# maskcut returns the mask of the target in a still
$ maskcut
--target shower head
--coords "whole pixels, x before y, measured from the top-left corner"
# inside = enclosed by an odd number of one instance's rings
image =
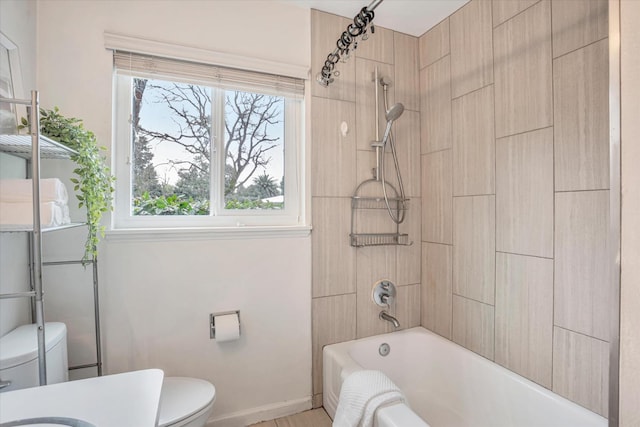
[[[387,125],[385,131],[383,139],[383,147],[385,146],[391,131],[392,123],[400,117],[404,111],[404,107],[402,103],[397,103],[392,105],[390,109],[386,112],[385,116],[387,121]]]
[[[392,105],[386,113],[385,115],[386,119],[389,123],[389,124],[397,119],[401,116],[404,111],[404,107],[402,103],[397,103],[393,105]]]

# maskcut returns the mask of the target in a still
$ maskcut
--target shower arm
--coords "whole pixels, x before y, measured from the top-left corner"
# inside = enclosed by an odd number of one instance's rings
[[[357,37],[362,36],[363,41],[368,37],[367,32],[367,28],[372,22],[375,16],[374,11],[384,0],[373,0],[368,6],[363,8],[354,18],[353,21],[341,35],[336,43],[336,47],[333,52],[329,53],[323,66],[316,78],[319,84],[326,87],[334,81],[334,76],[339,76],[339,71],[334,70],[336,64],[341,58],[348,59],[351,51],[351,44],[355,42],[353,49],[357,49]],[[371,24],[371,33],[375,31]]]

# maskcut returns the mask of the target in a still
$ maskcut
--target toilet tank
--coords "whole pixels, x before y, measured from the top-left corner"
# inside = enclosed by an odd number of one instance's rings
[[[38,346],[37,341],[37,324],[28,324],[17,328],[0,338],[0,382],[10,381],[9,385],[1,388],[0,392],[8,391],[31,387],[39,386]],[[68,381],[67,334],[65,324],[57,322],[47,322],[45,326],[47,384],[51,384]]]

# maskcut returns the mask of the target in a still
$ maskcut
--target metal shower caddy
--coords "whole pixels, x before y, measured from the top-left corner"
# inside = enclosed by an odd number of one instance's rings
[[[357,217],[358,212],[369,210],[387,210],[387,206],[383,197],[379,197],[365,196],[361,195],[365,187],[370,184],[379,185],[380,181],[376,179],[369,179],[361,183],[356,189],[351,199],[351,221],[350,244],[354,247],[397,245],[408,246],[412,244],[407,234],[400,233],[399,224],[395,223],[395,232],[385,233],[359,232],[357,224]],[[398,196],[398,191],[389,183],[385,184],[392,190],[395,197],[388,198],[389,203],[392,205],[392,209],[399,213],[404,210],[408,209],[408,203],[409,199],[403,199]]]

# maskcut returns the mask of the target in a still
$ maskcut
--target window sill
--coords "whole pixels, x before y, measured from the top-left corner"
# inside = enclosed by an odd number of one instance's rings
[[[282,238],[297,238],[310,236],[312,227],[310,226],[242,226],[240,227],[197,227],[141,229],[137,228],[127,229],[115,229],[107,231],[105,237],[106,241],[163,241],[218,240],[257,239]]]

